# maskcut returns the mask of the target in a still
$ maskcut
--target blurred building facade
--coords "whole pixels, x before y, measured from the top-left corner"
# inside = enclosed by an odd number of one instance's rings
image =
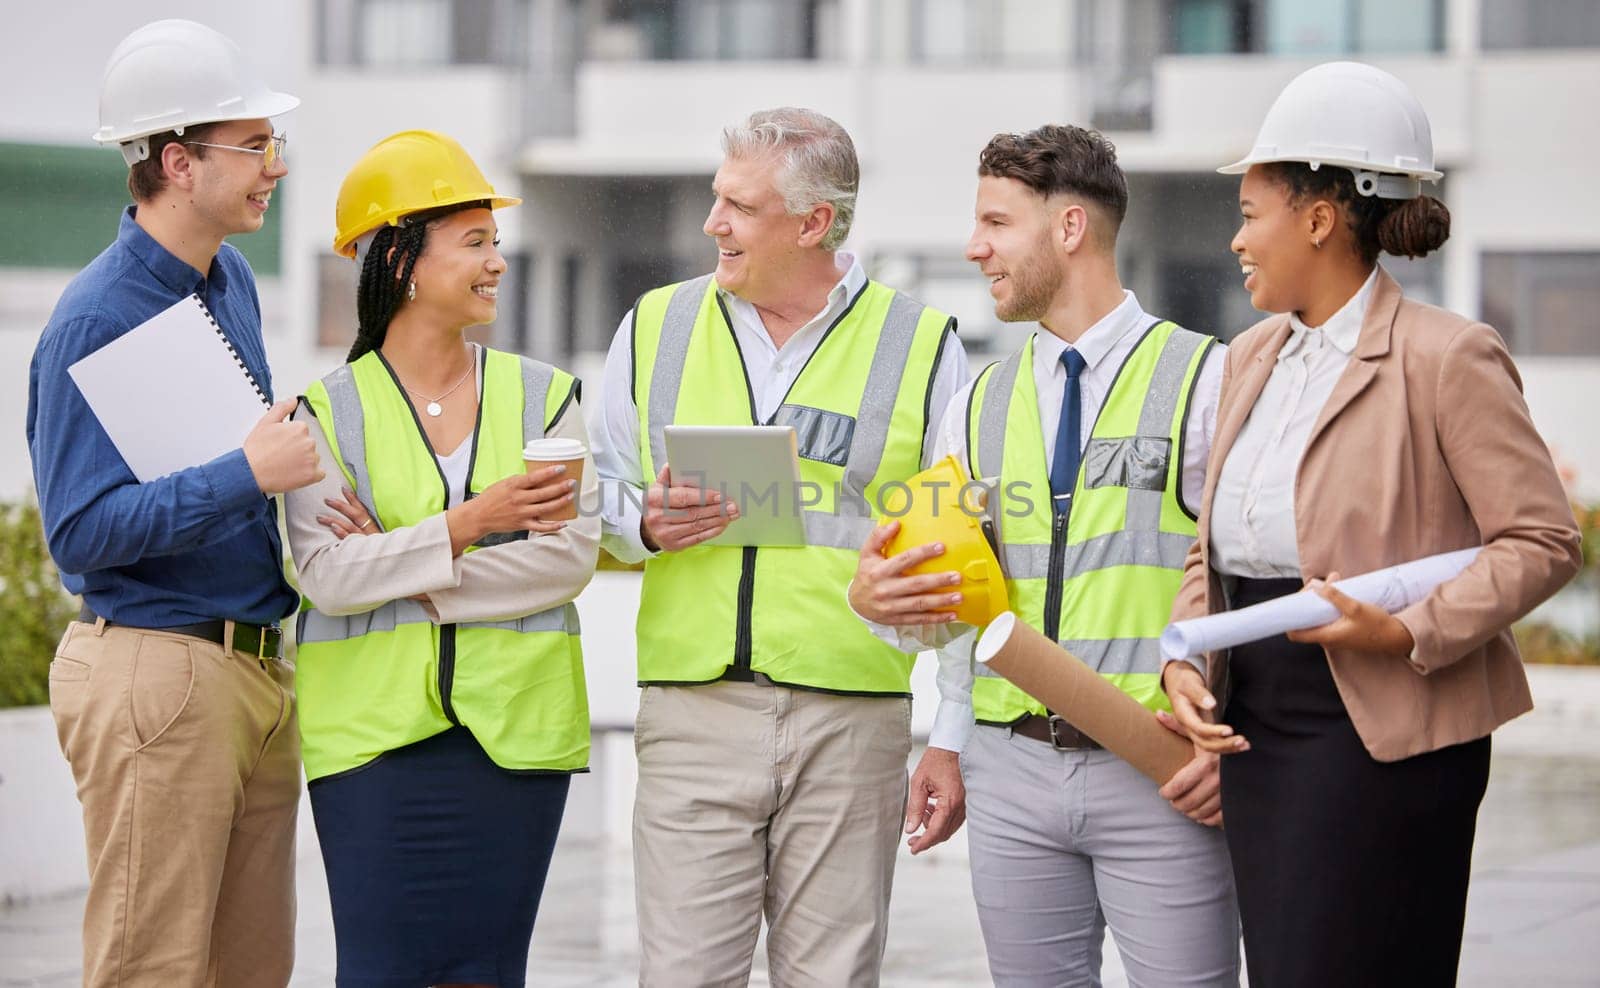
[[[977,152],[992,134],[1061,121],[1097,126],[1116,143],[1134,195],[1119,247],[1124,278],[1148,309],[1226,339],[1256,321],[1228,245],[1237,221],[1236,180],[1212,171],[1248,149],[1262,115],[1284,82],[1312,63],[1342,56],[1375,62],[1407,80],[1429,111],[1454,232],[1443,252],[1422,262],[1384,261],[1413,295],[1492,322],[1516,353],[1536,421],[1591,496],[1600,496],[1600,431],[1590,428],[1600,371],[1600,198],[1593,194],[1590,163],[1600,151],[1600,3],[1595,0],[590,0],[300,0],[268,24],[223,9],[186,13],[228,32],[261,59],[270,79],[304,99],[289,123],[291,174],[275,204],[276,228],[243,241],[262,275],[278,390],[288,394],[340,359],[354,329],[354,265],[330,252],[332,203],[343,171],[372,143],[394,130],[423,126],[451,132],[477,156],[496,185],[525,197],[524,207],[500,215],[512,273],[492,340],[572,367],[598,387],[600,362],[621,317],[643,289],[710,270],[714,252],[701,231],[722,127],[756,108],[806,104],[836,117],[854,135],[863,164],[862,197],[850,243],[872,274],[955,313],[976,363],[1005,352],[1026,330],[995,323],[984,281],[961,255],[970,227]],[[0,240],[0,361],[25,355],[67,276],[113,234],[121,161],[87,146],[100,63],[121,33],[172,8],[106,3],[118,26],[101,45],[52,46],[12,37],[23,72],[60,73],[63,58],[89,77],[87,106],[58,107],[51,119],[78,114],[75,128],[40,135],[10,118],[39,112],[22,105],[0,111]],[[47,192],[73,167],[104,196],[63,206]],[[27,465],[19,434],[0,443],[7,478]],[[0,414],[20,434],[21,398],[0,397]]]

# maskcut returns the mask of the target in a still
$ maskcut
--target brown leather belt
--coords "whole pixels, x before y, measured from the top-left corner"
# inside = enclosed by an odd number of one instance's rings
[[[234,650],[255,656],[259,660],[279,657],[281,650],[282,630],[275,626],[259,626],[235,621],[232,645]],[[225,638],[226,622],[221,619],[191,624],[158,628],[140,628],[136,630],[149,630],[194,637],[222,645]],[[88,624],[95,624],[100,618],[85,604],[78,615],[78,621]],[[114,625],[119,623],[106,620],[107,625]],[[130,625],[120,625],[124,627],[135,628]]]
[[[1035,714],[1029,714],[1009,727],[1014,734],[1049,744],[1058,749],[1101,749],[1101,745],[1059,716],[1052,714],[1047,717]]]

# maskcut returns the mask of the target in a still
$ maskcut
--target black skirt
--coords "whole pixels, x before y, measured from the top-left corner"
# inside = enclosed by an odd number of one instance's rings
[[[357,771],[313,782],[308,788],[328,880],[337,947],[337,984],[342,988],[420,988],[441,983],[473,983],[517,987],[524,985],[532,930],[571,782],[568,774],[520,774],[495,766],[468,730],[456,728],[385,755]]]
[[[1323,648],[1278,637],[1233,648],[1229,665],[1231,688],[1224,719],[1251,743],[1251,751],[1222,758],[1222,798],[1225,832],[1235,874],[1251,988],[1307,988],[1311,986],[1451,986],[1456,980],[1477,812],[1487,784],[1490,750],[1488,737],[1391,763],[1377,762],[1366,751],[1338,694]],[[1301,590],[1298,580],[1239,580],[1237,607]]]

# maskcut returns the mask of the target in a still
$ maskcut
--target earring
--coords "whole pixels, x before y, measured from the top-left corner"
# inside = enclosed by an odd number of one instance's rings
[[[416,297],[416,286],[414,280],[409,282],[407,292],[407,297],[408,301],[414,301]]]
[[[1315,239],[1312,241],[1314,249],[1320,249],[1322,241],[1319,239]],[[413,285],[413,298],[414,296],[414,283]]]

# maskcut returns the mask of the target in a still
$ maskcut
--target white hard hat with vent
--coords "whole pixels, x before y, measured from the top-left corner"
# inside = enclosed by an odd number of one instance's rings
[[[99,104],[100,127],[93,137],[99,144],[119,144],[129,166],[149,157],[148,136],[168,131],[182,132],[189,126],[222,121],[274,117],[298,106],[298,98],[270,90],[229,38],[210,28],[189,20],[171,19],[146,24],[123,39],[109,58],[102,79]]]
[[[1274,162],[1303,162],[1315,169],[1328,164],[1353,171],[1359,194],[1406,200],[1421,194],[1421,180],[1437,181],[1443,174],[1435,169],[1430,123],[1420,103],[1401,79],[1368,64],[1345,61],[1320,64],[1302,73],[1287,84],[1268,111],[1250,153],[1245,158],[1217,170],[1224,174],[1243,174],[1251,165]]]

